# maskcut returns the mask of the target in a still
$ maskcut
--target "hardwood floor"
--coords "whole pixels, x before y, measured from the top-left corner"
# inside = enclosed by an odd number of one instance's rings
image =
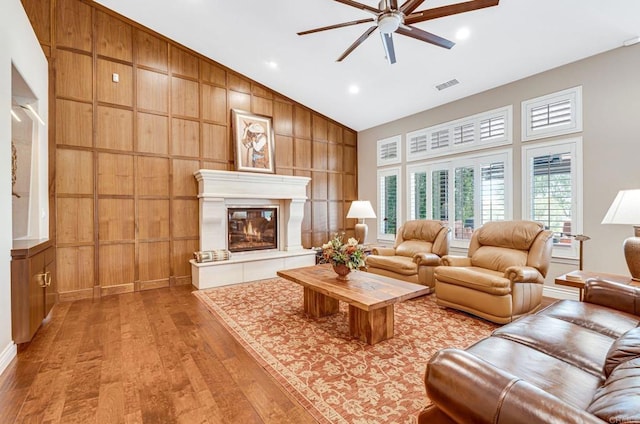
[[[191,286],[174,287],[105,297],[98,301],[83,300],[56,305],[48,322],[40,329],[31,343],[20,347],[18,356],[0,378],[0,423],[218,423],[316,423],[314,419],[269,376],[191,293]],[[545,297],[543,306],[554,301]]]
[[[20,347],[18,356],[0,378],[0,423],[206,423],[316,423],[314,419],[265,372],[191,293],[191,286],[174,287],[105,297],[96,302],[85,300],[55,305],[50,319],[39,331],[29,345]]]

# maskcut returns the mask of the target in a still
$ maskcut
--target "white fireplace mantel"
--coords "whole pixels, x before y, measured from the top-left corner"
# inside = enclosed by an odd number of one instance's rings
[[[304,217],[304,206],[307,199],[307,187],[311,178],[292,176],[201,169],[193,174],[198,181],[200,245],[200,250],[227,249],[228,236],[227,231],[227,208],[242,206],[274,206],[278,208],[278,250],[254,252],[235,253],[230,261],[196,263],[192,259],[192,283],[199,288],[205,288],[248,281],[257,279],[275,277],[275,272],[279,269],[310,265],[315,264],[315,252],[303,248],[301,241],[302,221]]]
[[[211,170],[202,169],[194,173],[199,185],[199,198],[205,198],[210,197],[221,198],[287,199],[307,200],[306,188],[311,178],[306,177],[288,176],[283,175]]]

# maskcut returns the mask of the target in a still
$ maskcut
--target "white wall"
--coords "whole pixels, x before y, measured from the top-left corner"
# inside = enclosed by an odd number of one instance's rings
[[[11,149],[10,145],[11,135],[11,63],[15,65],[39,100],[38,106],[39,114],[47,123],[48,109],[48,68],[47,61],[42,51],[24,10],[19,0],[0,0],[2,12],[0,16],[0,177],[0,198],[4,207],[0,207],[0,371],[1,373],[16,354],[16,347],[12,340],[11,316],[10,255],[12,240],[11,179]],[[42,158],[47,158],[47,129],[39,131],[38,145],[39,153]],[[39,169],[36,175],[42,182],[42,176],[47,176],[45,159],[43,165],[45,169]],[[48,210],[40,220],[48,222]],[[47,198],[45,182],[45,191],[38,196]],[[47,206],[45,201],[43,207]]]
[[[640,188],[640,68],[640,45],[623,47],[539,74],[472,96],[358,133],[358,173],[359,199],[367,199],[376,202],[376,141],[399,134],[403,136],[408,132],[508,105],[513,104],[513,197],[513,219],[521,219],[522,204],[521,151],[521,101],[579,85],[583,86],[583,132],[566,137],[583,136],[584,192],[583,234],[592,238],[584,244],[584,261],[586,270],[629,275],[622,251],[622,241],[633,234],[632,226],[604,225],[600,223],[617,192],[622,189]],[[556,276],[577,268],[576,260],[563,264],[553,263],[546,281],[549,285]],[[406,190],[402,189],[402,221],[406,219]],[[402,187],[406,187],[406,163],[402,162]],[[376,236],[376,227],[373,222],[369,222],[371,242]],[[555,137],[548,140],[564,138]]]

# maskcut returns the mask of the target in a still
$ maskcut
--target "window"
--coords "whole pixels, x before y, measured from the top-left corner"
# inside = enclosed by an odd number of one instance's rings
[[[395,136],[390,138],[385,139],[377,141],[377,165],[380,166],[391,164],[399,163],[401,159],[400,151],[401,145],[401,136]]]
[[[481,224],[491,221],[505,220],[506,213],[505,206],[505,163],[499,161],[486,164],[481,167],[481,209],[480,213],[481,219]]]
[[[573,133],[582,131],[582,86],[572,88],[544,96],[528,100],[522,102],[522,140],[526,141],[548,137]]]
[[[400,215],[398,194],[400,191],[400,168],[390,168],[378,171],[378,221],[379,225],[378,234],[378,239],[389,240],[395,240],[398,223],[398,219]]]
[[[454,169],[454,214],[455,218],[454,231],[454,238],[460,240],[470,239],[475,225],[475,219],[474,206],[476,194],[475,191],[474,170],[474,166],[466,166],[462,167],[458,167]]]
[[[465,156],[449,160],[409,167],[407,173],[410,189],[408,204],[411,219],[422,218],[440,220],[453,229],[452,245],[458,247],[466,247],[474,229],[489,221],[511,219],[511,178],[507,178],[511,172],[511,150],[482,155]],[[451,221],[448,217],[455,217]]]
[[[510,144],[512,137],[511,125],[512,119],[512,105],[486,112],[411,132],[406,135],[407,148],[406,159],[410,161],[481,149],[492,146]]]
[[[523,153],[523,169],[526,174],[523,178],[523,191],[524,195],[523,214],[525,218],[543,223],[546,228],[552,230],[554,234],[554,249],[553,253],[555,257],[577,258],[577,244],[570,235],[582,232],[582,192],[581,138],[534,146],[525,146]]]
[[[449,191],[448,189],[449,185],[449,173],[448,169],[440,169],[431,171],[431,218],[442,221],[448,226],[449,224],[449,211],[448,207]]]
[[[410,209],[409,219],[413,220],[418,219],[426,219],[427,215],[427,172],[425,167],[420,167],[413,170],[409,168],[409,177],[408,179],[410,187]]]

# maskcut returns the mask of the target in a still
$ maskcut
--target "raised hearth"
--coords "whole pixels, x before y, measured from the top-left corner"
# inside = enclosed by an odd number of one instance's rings
[[[200,289],[238,283],[260,279],[275,277],[277,270],[306,266],[315,264],[315,251],[302,248],[301,239],[301,231],[304,214],[304,205],[307,198],[306,189],[311,178],[279,175],[210,170],[200,170],[194,173],[199,185],[199,218],[200,250],[229,249],[228,242],[230,238],[228,225],[229,211],[245,208],[274,208],[277,212],[277,244],[274,249],[233,253],[230,260],[216,262],[198,263],[191,259],[192,275],[192,284]]]

